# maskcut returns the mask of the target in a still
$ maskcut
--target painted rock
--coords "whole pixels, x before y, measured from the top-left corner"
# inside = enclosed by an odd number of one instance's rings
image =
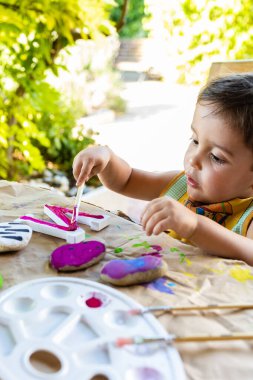
[[[9,222],[7,223],[0,223],[0,252],[16,251],[26,247],[30,240],[32,235],[32,229],[28,226],[27,225],[15,222]]]
[[[73,271],[77,270],[84,269],[93,265],[102,260],[105,254],[106,248],[104,244],[98,241],[85,241],[79,243],[73,244],[69,244],[63,245],[55,249],[51,254],[50,259],[50,263],[53,268],[59,271]]]
[[[162,276],[166,273],[167,266],[163,260],[159,257],[146,255],[138,258],[132,259],[113,260],[104,265],[101,271],[100,276],[103,281],[116,285],[121,286],[133,285],[142,283],[146,283],[154,280]]]

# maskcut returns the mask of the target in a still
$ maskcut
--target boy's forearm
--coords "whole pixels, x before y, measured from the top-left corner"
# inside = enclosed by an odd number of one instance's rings
[[[177,171],[160,173],[155,173],[132,168],[128,163],[114,153],[110,148],[106,147],[110,155],[110,158],[106,168],[97,175],[103,184],[105,186],[111,190],[126,196],[138,199],[149,200],[159,196],[161,192],[170,180],[178,173]]]
[[[118,156],[109,148],[108,148],[110,155],[110,159],[105,169],[101,172],[100,172],[98,176],[103,185],[113,191],[121,193],[123,192],[131,175],[132,169],[129,164]]]
[[[204,250],[208,253],[228,258],[242,260],[246,262],[250,265],[253,265],[253,240],[242,236],[226,228],[211,220],[204,216],[197,215],[198,221],[197,226],[193,234],[190,239],[193,243]]]

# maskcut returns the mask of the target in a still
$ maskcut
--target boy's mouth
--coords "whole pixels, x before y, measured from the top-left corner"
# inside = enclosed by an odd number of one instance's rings
[[[193,188],[198,188],[199,186],[198,182],[195,181],[191,176],[187,175],[187,185]]]

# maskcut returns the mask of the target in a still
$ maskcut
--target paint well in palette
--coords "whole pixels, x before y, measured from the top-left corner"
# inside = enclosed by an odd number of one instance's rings
[[[93,296],[93,297],[90,298],[85,301],[86,305],[91,308],[98,308],[102,306],[103,304],[103,302],[98,298]]]
[[[106,323],[115,328],[121,328],[122,326],[126,327],[130,327],[130,328],[138,324],[138,320],[139,316],[133,316],[125,310],[110,310],[105,314],[104,319]]]
[[[90,309],[97,309],[106,307],[111,301],[111,299],[106,295],[102,293],[98,292],[92,292],[85,295],[81,295],[79,296],[77,301],[80,306],[85,306],[89,308]]]
[[[159,343],[156,344],[154,343],[150,344],[131,345],[127,346],[127,344],[124,349],[130,353],[135,356],[149,356],[154,355],[155,352],[161,348],[161,344]]]

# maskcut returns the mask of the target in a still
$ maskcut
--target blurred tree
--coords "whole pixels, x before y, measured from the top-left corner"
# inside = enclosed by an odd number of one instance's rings
[[[170,54],[176,62],[179,73],[178,81],[182,83],[195,83],[197,84],[205,82],[207,77],[210,66],[213,61],[220,61],[252,58],[253,44],[253,0],[172,0],[168,2],[165,0],[160,0],[160,4],[163,8],[163,20],[164,34],[167,38],[168,46],[170,50]],[[146,0],[150,3],[154,3],[153,0]]]
[[[56,59],[61,50],[75,43],[76,39],[95,39],[115,32],[109,19],[109,10],[116,4],[111,0],[37,0],[2,0],[0,4],[0,53],[1,57],[0,70],[0,177],[17,180],[36,171],[41,172],[45,167],[45,160],[55,160],[59,166],[63,165],[66,170],[71,169],[72,159],[77,151],[93,141],[90,135],[73,137],[72,131],[76,118],[80,117],[75,110],[66,104],[63,97],[46,81],[46,74],[49,69],[56,75],[60,66]]]
[[[115,0],[118,6],[112,9],[111,15],[111,19],[115,22],[116,28],[119,33],[120,37],[127,38],[146,37],[148,33],[143,26],[143,21],[148,15],[146,11],[145,4],[145,0]]]

